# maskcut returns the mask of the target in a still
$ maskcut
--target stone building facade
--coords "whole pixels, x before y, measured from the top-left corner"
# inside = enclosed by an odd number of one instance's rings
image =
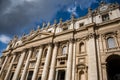
[[[98,8],[94,10],[88,9],[88,13],[87,15],[80,18],[76,19],[72,15],[70,20],[64,22],[63,23],[61,18],[59,22],[59,23],[54,22],[53,26],[52,24],[51,26],[49,22],[46,26],[43,22],[43,26],[41,30],[39,26],[37,30],[33,30],[27,35],[23,35],[20,40],[16,35],[12,40],[11,40],[6,49],[3,53],[0,59],[0,76],[1,80],[120,80],[120,8],[119,4],[115,3],[111,4],[107,4],[103,2],[101,2]]]

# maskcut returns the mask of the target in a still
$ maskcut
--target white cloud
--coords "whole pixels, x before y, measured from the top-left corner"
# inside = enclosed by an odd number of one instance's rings
[[[76,0],[76,4],[79,5],[81,9],[89,8],[93,3],[98,3],[98,1],[96,0]]]
[[[76,12],[76,6],[81,6],[81,8],[87,8],[91,6],[91,4],[96,2],[96,0],[0,0],[1,1],[3,2],[0,5],[0,34],[12,34],[12,35],[17,33],[18,34],[22,34],[22,30],[25,28],[27,29],[31,29],[31,25],[32,27],[35,23],[36,22],[41,21],[45,21],[45,22],[53,20],[55,17],[56,19],[56,14],[61,10],[65,10],[75,15],[79,15]],[[71,5],[76,5],[71,7],[70,7]],[[69,7],[71,8],[68,8]]]
[[[72,7],[69,7],[67,10],[68,12],[75,15],[75,16],[79,16],[78,15],[76,12],[76,6]]]
[[[11,38],[5,35],[0,35],[0,42],[1,42],[5,44],[7,44],[11,39]]]

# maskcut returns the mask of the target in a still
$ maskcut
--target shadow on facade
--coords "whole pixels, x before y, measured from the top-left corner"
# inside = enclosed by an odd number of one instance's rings
[[[120,80],[120,55],[113,55],[109,56],[106,60],[107,64],[106,63],[107,73],[108,80]]]

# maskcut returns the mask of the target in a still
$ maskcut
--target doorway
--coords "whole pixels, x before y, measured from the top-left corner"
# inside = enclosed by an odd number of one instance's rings
[[[108,80],[120,80],[120,56],[118,55],[112,55],[108,57],[106,61],[107,62],[106,66],[107,70],[107,76]]]

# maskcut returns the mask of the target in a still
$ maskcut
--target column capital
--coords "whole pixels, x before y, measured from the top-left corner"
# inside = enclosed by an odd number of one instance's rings
[[[44,47],[44,44],[42,44],[38,47],[41,48],[39,47]]]
[[[57,46],[59,45],[59,42],[55,42],[54,45]]]
[[[26,52],[27,50],[27,48],[23,49],[23,52]]]
[[[89,33],[87,37],[89,39],[94,38],[96,35],[94,31],[93,33]]]
[[[48,45],[52,47],[53,45],[53,43],[48,43]]]
[[[34,48],[35,47],[30,47],[29,50],[33,50]]]
[[[76,40],[74,38],[70,38],[69,41],[71,43],[72,43]]]
[[[16,55],[17,55],[17,52],[11,54]]]

